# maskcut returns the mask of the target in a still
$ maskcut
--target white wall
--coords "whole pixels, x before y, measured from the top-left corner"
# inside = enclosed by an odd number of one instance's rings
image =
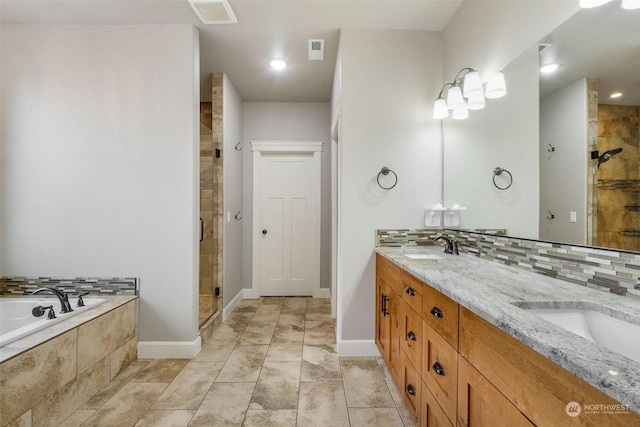
[[[321,288],[331,288],[331,237],[330,233],[331,219],[330,179],[331,175],[330,132],[331,108],[330,103],[245,102],[243,106],[243,214],[243,278],[244,288],[251,288],[252,274],[252,226],[253,192],[252,185],[253,179],[251,141],[323,141],[324,145],[321,159],[322,163],[321,228],[321,245],[320,284]]]
[[[242,192],[243,152],[249,149],[248,144],[243,142],[241,151],[235,151],[235,145],[242,140],[242,100],[226,73],[223,77],[223,190],[224,197],[223,208],[225,213],[224,218],[223,251],[223,304],[224,308],[243,288],[242,271],[242,220],[235,220],[235,214],[239,211],[243,211],[242,202]],[[230,214],[230,222],[227,222],[227,214]]]
[[[509,63],[580,9],[577,1],[555,0],[544,1],[528,0],[519,1],[464,1],[443,30],[444,52],[444,81],[451,81],[459,70],[465,67],[475,67],[484,79],[488,79],[494,74],[506,67]]]
[[[539,216],[540,226],[540,239],[581,244],[585,246],[587,237],[587,158],[588,100],[586,79],[582,79],[540,99],[540,212]],[[577,221],[573,223],[569,222],[571,210],[577,213]],[[553,220],[547,220],[548,210],[556,216]],[[548,153],[549,143],[557,149],[552,153]]]
[[[432,119],[432,104],[442,84],[442,40],[439,32],[412,31],[342,30],[340,44],[342,76],[342,104],[341,139],[338,145],[340,166],[339,213],[340,270],[338,274],[338,349],[341,354],[375,352],[374,344],[375,244],[375,230],[381,228],[418,228],[424,225],[424,207],[441,201],[441,123]],[[393,190],[385,191],[376,185],[376,176],[384,165],[398,173],[398,184]]]
[[[454,120],[450,118],[444,119],[444,205],[449,206],[456,203],[468,208],[461,215],[461,228],[506,228],[510,235],[538,239],[539,189],[539,151],[538,147],[539,133],[539,106],[538,61],[537,50],[535,46],[510,64],[504,71],[507,88],[507,96],[497,99],[488,99],[484,110],[470,111],[470,117],[465,120]],[[512,187],[501,192],[493,184],[493,171],[497,166],[506,169],[513,175]],[[500,177],[495,179],[499,186],[505,186],[506,182]]]
[[[140,341],[193,341],[197,339],[198,239],[199,90],[198,33],[192,26],[17,26],[3,25],[1,29],[2,151],[1,177],[2,185],[2,272],[6,275],[75,277],[90,276],[106,277],[123,276],[140,278]]]

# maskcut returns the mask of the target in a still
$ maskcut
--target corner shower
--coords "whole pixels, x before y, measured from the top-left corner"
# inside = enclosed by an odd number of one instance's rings
[[[200,226],[201,234],[200,238],[199,301],[199,325],[201,329],[207,325],[221,313],[222,299],[222,199],[222,158],[220,154],[222,147],[222,110],[221,106],[222,92],[222,73],[212,74],[212,102],[200,102]]]
[[[595,157],[597,164],[596,170],[597,178],[594,182],[597,201],[597,224],[594,224],[594,242],[596,246],[612,247],[618,249],[640,251],[640,127],[639,114],[640,106],[598,104],[597,121],[598,125],[597,144],[599,155]]]

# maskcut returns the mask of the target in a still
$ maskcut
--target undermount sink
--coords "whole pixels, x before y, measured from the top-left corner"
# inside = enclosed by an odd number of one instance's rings
[[[403,255],[411,259],[418,260],[436,260],[441,259],[441,256],[433,254],[423,253],[404,253]]]
[[[574,302],[571,307],[549,308],[541,308],[533,306],[522,306],[522,304],[514,304],[527,311],[562,328],[640,363],[640,325],[614,317],[617,311],[607,307],[603,307],[593,303]],[[600,311],[610,312],[606,314]]]

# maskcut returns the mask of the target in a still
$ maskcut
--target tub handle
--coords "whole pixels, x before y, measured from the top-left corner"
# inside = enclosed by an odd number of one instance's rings
[[[85,304],[82,297],[87,295],[90,293],[87,291],[79,291],[77,294],[78,299],[77,303],[77,307],[84,307],[85,305]]]
[[[48,310],[48,314],[47,319],[55,319],[56,317],[53,305],[48,306],[44,306],[36,305],[32,310],[32,315],[35,317],[39,317],[43,316],[46,310]]]

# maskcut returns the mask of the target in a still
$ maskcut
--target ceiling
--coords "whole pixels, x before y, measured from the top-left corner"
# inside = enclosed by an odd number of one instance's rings
[[[229,0],[230,4],[238,20],[238,24],[218,25],[203,25],[186,0],[0,0],[0,24],[69,24],[76,25],[137,24],[193,24],[200,31],[201,79],[201,100],[210,100],[210,75],[214,72],[225,72],[244,101],[324,102],[330,101],[340,28],[357,29],[442,30],[463,1],[461,0]],[[307,55],[307,39],[325,39],[324,61],[309,61]],[[279,73],[269,68],[268,61],[275,56],[288,61],[288,67]]]
[[[540,75],[540,97],[544,96],[585,77],[598,78],[599,103],[640,106],[640,41],[640,10],[626,10],[621,8],[619,2],[612,3],[592,9],[582,9],[545,38],[543,42],[551,44],[540,53],[540,65],[553,62],[561,64],[557,71],[548,75]],[[608,97],[614,91],[623,92],[623,97],[613,100]]]

